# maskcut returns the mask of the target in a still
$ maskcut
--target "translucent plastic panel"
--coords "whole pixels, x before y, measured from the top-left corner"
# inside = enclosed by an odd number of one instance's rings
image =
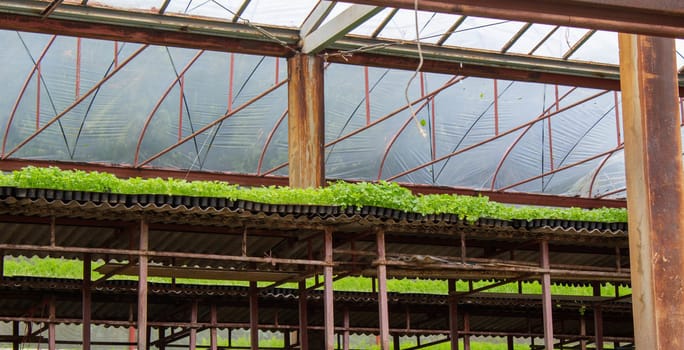
[[[266,139],[286,101],[287,90],[285,86],[262,98],[260,100],[212,127],[196,138],[196,145],[189,140],[166,155],[153,162],[152,165],[198,170],[227,171],[245,173],[256,173],[258,162]],[[197,149],[199,145],[199,155]]]
[[[326,142],[330,142],[348,133],[374,122],[379,119],[384,118],[401,108],[408,108],[405,93],[413,72],[378,68],[368,68],[368,104],[366,104],[366,93],[365,72],[363,67],[347,65],[330,65],[326,71],[326,138]],[[416,102],[415,109],[425,102],[421,97],[442,86],[450,77],[446,75],[438,75],[426,74],[417,76],[409,87],[409,99],[412,103]],[[369,113],[366,112],[366,105],[369,109]]]
[[[239,0],[172,0],[164,12],[168,14],[182,14],[228,20],[232,20],[237,13],[243,1]]]
[[[283,61],[275,58],[206,52],[183,75],[183,94],[181,99],[179,84],[175,84],[172,91],[164,100],[158,111],[152,116],[150,126],[143,140],[141,151],[141,160],[154,155],[182,140],[188,140],[152,164],[160,166],[244,172],[256,172],[263,146],[270,134],[275,133],[275,120],[283,116],[286,110],[285,87],[265,96],[259,97],[276,84],[284,86],[282,77],[275,75]],[[234,156],[239,155],[248,160],[226,162],[224,153],[230,153]],[[190,137],[206,126],[210,128],[196,137]],[[213,123],[220,118],[225,120],[217,124]],[[266,159],[267,165],[272,165],[273,161]]]
[[[553,116],[549,119],[535,123],[531,128],[526,128],[520,139],[511,145],[511,150],[502,163],[501,167],[494,184],[495,188],[505,187],[556,169],[581,163],[600,153],[605,152],[617,147],[614,109],[611,105],[614,96],[604,95],[593,100]],[[545,177],[544,187],[548,186],[554,181],[561,181],[567,185],[566,178],[570,178],[571,182],[577,181],[577,173],[567,169],[563,174],[552,174]]]
[[[581,46],[569,59],[576,60],[612,64],[619,65],[619,59],[618,36],[616,32],[598,31],[592,35],[590,39]]]
[[[556,26],[551,25],[539,24],[533,24],[511,47],[507,52],[513,53],[526,54],[530,54],[535,48],[549,33],[553,31]]]
[[[374,16],[367,20],[362,23],[351,31],[350,33],[356,35],[371,36],[379,27],[384,20],[390,15],[393,10],[392,8],[386,8]],[[340,5],[339,2],[336,7]]]
[[[41,53],[50,40],[49,36],[41,36],[33,34],[18,33],[13,31],[0,31],[0,42],[3,48],[0,52],[0,59],[3,63],[0,67],[0,74],[3,78],[3,98],[0,98],[0,130],[5,131],[8,120],[13,114],[16,102],[21,103],[22,95],[22,87],[28,89],[30,85],[35,90],[38,81],[33,77],[37,74],[34,70],[34,62],[38,60]],[[19,113],[20,115],[35,116],[35,107],[32,108],[24,107],[24,110]],[[36,105],[35,99],[31,99],[34,106]]]
[[[476,17],[468,17],[451,35],[444,45],[451,46],[465,47],[479,49],[499,51],[524,24],[523,22],[500,20]]]
[[[493,171],[497,165],[494,161],[515,135],[511,134],[487,143],[484,143],[436,164],[430,168],[426,168],[422,170],[424,176],[435,179],[435,184],[440,185],[477,188],[484,188],[488,187]],[[419,179],[419,175],[417,174],[409,175],[397,179],[397,181],[410,181]]]
[[[620,150],[601,158],[601,160],[595,169],[590,173],[581,178],[571,190],[578,195],[597,197],[619,190],[625,187],[626,183],[624,168],[624,151]]]
[[[5,53],[12,55],[2,67],[4,76],[13,78],[8,88],[16,97],[2,100],[3,135],[7,129],[6,150],[12,157],[136,164],[228,171],[256,172],[259,162],[266,168],[286,160],[286,125],[283,121],[286,110],[285,60],[281,59],[157,46],[147,46],[68,37],[55,37],[2,31],[0,35]],[[189,136],[225,115],[230,118],[194,138]],[[180,140],[190,137],[187,141],[160,157],[156,156]],[[226,161],[225,154],[241,157],[247,161]],[[260,96],[277,85],[281,88]],[[263,147],[269,139],[269,147]],[[230,111],[243,109],[236,113]]]
[[[438,157],[451,153],[485,139],[494,135],[495,131],[494,120],[494,101],[492,80],[468,77],[450,88],[443,91],[435,97],[435,122],[436,153]]]
[[[589,30],[569,27],[561,27],[553,33],[534,53],[534,55],[541,56],[560,58],[573,47],[574,44]]]
[[[163,0],[98,0],[91,0],[86,3],[90,6],[97,6],[110,7],[128,10],[153,11],[158,10],[161,6],[163,4]]]
[[[392,18],[385,28],[382,31],[379,36],[383,38],[406,40],[416,40],[416,24],[414,11],[410,10],[399,10]],[[426,41],[430,40],[435,41],[445,32],[458,16],[450,15],[436,14],[432,12],[418,11],[418,27],[421,40]]]
[[[271,0],[251,0],[242,17],[256,23],[260,23],[274,25],[292,27],[299,27],[304,20],[314,7],[317,0],[303,0],[293,1]]]
[[[321,25],[322,25],[328,22],[333,18],[337,17],[339,15],[345,10],[353,5],[354,4],[341,2],[336,2],[331,9],[328,14],[321,23]]]

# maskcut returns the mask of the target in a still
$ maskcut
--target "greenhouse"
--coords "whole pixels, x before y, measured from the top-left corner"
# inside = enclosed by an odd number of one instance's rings
[[[0,106],[0,236],[0,348],[97,349],[259,349],[676,349],[683,320],[681,210],[684,203],[681,142],[684,108],[684,5],[669,1],[563,0],[556,1],[328,0],[7,0],[0,2],[0,75],[3,79]],[[62,272],[37,271],[43,263]]]

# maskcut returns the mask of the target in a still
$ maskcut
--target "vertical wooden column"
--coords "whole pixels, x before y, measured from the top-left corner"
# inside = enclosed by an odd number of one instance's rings
[[[323,61],[321,57],[302,54],[298,54],[288,58],[288,132],[289,166],[289,186],[298,188],[319,187],[324,186],[324,104]]]
[[[84,349],[90,349],[91,339],[91,255],[86,253],[83,257],[83,274],[82,297],[82,343]]]
[[[349,311],[347,307],[344,308],[343,320],[344,324],[343,341],[343,350],[349,350],[350,348],[350,330],[349,332],[350,324],[350,318]]]
[[[379,322],[380,334],[380,348],[383,350],[389,350],[390,339],[389,328],[389,315],[388,306],[387,283],[386,251],[385,246],[385,238],[384,229],[380,228],[376,233],[377,243],[377,267],[378,289]]]
[[[298,332],[299,340],[299,348],[302,350],[308,350],[308,313],[306,281],[299,281],[299,301],[298,305],[299,309],[299,328]]]
[[[552,350],[554,337],[553,332],[553,324],[551,292],[550,288],[551,284],[550,273],[545,271],[542,275],[541,285],[542,284],[543,317],[544,329],[544,345],[547,350]],[[540,243],[540,264],[543,269],[548,270],[550,267],[548,241],[542,240]]]
[[[326,265],[324,267],[324,328],[325,350],[334,350],[335,346],[334,319],[334,304],[333,281],[333,249],[332,228],[326,227],[324,235],[324,256]]]
[[[197,338],[197,331],[198,307],[198,303],[195,299],[191,305],[191,325],[189,339],[189,350],[196,350]]]
[[[681,136],[678,103],[678,86],[674,39],[659,38],[639,35],[619,34],[620,68],[625,137],[625,161],[628,199],[630,264],[635,336],[635,344],[637,349],[684,349],[684,338],[680,335],[684,325],[684,313],[680,311],[684,301],[682,281],[684,274],[684,260],[682,250],[684,246],[684,198]]]
[[[514,350],[514,340],[513,336],[509,335],[508,337],[507,335],[507,350]]]
[[[138,297],[137,331],[138,340],[137,338],[138,350],[145,349],[147,342],[147,295],[148,287],[147,283],[148,277],[148,260],[147,251],[149,247],[149,227],[147,222],[145,219],[141,219],[139,225],[139,274]]]
[[[458,301],[456,293],[456,281],[451,279],[446,282],[448,283],[449,301],[449,315],[450,337],[451,350],[459,350],[458,337]]]
[[[249,285],[249,296],[250,318],[250,346],[252,350],[258,350],[258,343],[259,339],[258,328],[258,293],[257,282],[251,281]]]
[[[470,334],[469,336],[470,328],[470,316],[468,312],[464,312],[464,335],[463,340],[464,346],[464,350],[470,350]]]
[[[585,335],[586,337],[586,319],[584,315],[581,315],[580,324],[580,335],[584,337]],[[580,347],[580,350],[587,350],[587,342],[585,338],[582,338],[579,343]]]
[[[48,350],[56,350],[56,304],[55,297],[51,297],[49,301],[49,314],[48,337]]]
[[[158,330],[158,339],[157,348],[160,350],[165,350],[166,348],[166,343],[162,340],[165,338],[166,328],[167,327],[159,327]],[[214,350],[216,349],[211,349]]]
[[[12,349],[15,350],[19,350],[20,348],[20,340],[19,325],[19,321],[12,321],[12,336],[13,334],[12,341]]]
[[[602,309],[600,304],[596,304],[594,308],[594,315],[595,337],[595,350],[603,350],[603,324]]]
[[[218,349],[217,324],[217,308],[215,304],[211,304],[210,315],[210,320],[211,324],[210,335],[210,349],[212,350],[216,350]]]

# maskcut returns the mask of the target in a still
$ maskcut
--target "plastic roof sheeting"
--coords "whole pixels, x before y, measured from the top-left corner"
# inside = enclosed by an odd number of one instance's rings
[[[286,64],[285,59],[35,34],[0,31],[3,46],[1,71],[7,98],[0,100],[0,113],[5,157],[112,163],[133,166],[144,166],[257,174],[287,174],[287,166],[274,170],[287,162],[287,111]],[[599,196],[618,190],[613,196],[624,196],[624,175],[621,142],[621,114],[615,107],[619,93],[571,87],[426,73],[419,75],[408,88],[414,116],[408,108],[404,91],[413,72],[330,63],[325,72],[326,139],[326,172],[328,177],[367,180],[390,179],[414,183],[589,196]]]

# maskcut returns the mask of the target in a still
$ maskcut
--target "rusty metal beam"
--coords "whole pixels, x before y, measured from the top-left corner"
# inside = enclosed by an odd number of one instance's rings
[[[450,350],[459,350],[458,335],[458,296],[456,290],[456,281],[452,279],[447,280],[449,296],[448,295],[449,303],[449,330]]]
[[[324,273],[324,296],[323,300],[324,304],[324,334],[325,350],[335,350],[335,344],[334,305],[333,282],[333,245],[332,228],[327,227],[324,232],[323,242],[324,250],[324,259],[327,265],[323,267]]]
[[[257,282],[253,281],[249,283],[249,308],[250,330],[250,348],[253,350],[259,350],[259,320],[258,291]]]
[[[584,63],[559,59],[542,59],[525,55],[511,54],[471,49],[450,48],[423,43],[421,52],[425,60],[420,71],[427,72],[519,81],[566,85],[609,90],[619,90],[619,72],[616,66],[604,64]],[[415,70],[419,62],[419,55],[414,45],[402,42],[345,37],[332,44],[325,54],[327,61],[337,63],[409,70]],[[365,46],[375,46],[379,48],[357,53],[355,49]],[[341,54],[345,52],[350,52],[353,54]]]
[[[595,350],[603,350],[604,335],[603,328],[603,314],[601,305],[596,305],[594,308],[594,323],[595,331],[594,329],[595,339]],[[635,328],[635,337],[639,331]],[[637,319],[638,315],[633,318]]]
[[[324,185],[325,176],[324,151],[324,106],[323,59],[319,56],[298,54],[288,59],[288,142],[289,164],[289,186],[299,188],[320,187]]]
[[[553,308],[551,296],[551,274],[548,272],[542,273],[541,283],[542,287],[543,326],[544,332],[544,343],[547,350],[554,349],[553,343],[554,339],[553,320]],[[548,271],[550,269],[550,262],[548,241],[543,239],[540,243],[540,267],[543,269]]]
[[[198,319],[198,304],[197,300],[194,300],[191,305],[191,321],[190,319],[191,326],[189,336],[189,346],[190,350],[195,350],[197,346],[197,326],[196,326]]]
[[[298,338],[299,336],[299,348],[302,350],[308,350],[308,306],[307,302],[308,298],[307,296],[308,292],[306,286],[306,281],[300,281],[299,284],[298,307],[299,319]]]
[[[48,339],[48,350],[56,350],[56,323],[57,325],[56,316],[56,303],[54,295],[53,297],[50,297],[48,306],[49,310],[49,314]]]
[[[84,254],[83,261],[82,309],[82,344],[84,349],[90,349],[91,343],[91,284],[92,286],[91,277],[91,254]]]
[[[387,288],[387,267],[385,263],[386,258],[385,235],[385,231],[381,228],[376,232],[377,246],[377,267],[378,289],[379,324],[380,348],[382,350],[389,350],[390,339],[389,328],[389,314]]]
[[[652,35],[659,36],[684,38],[684,6],[680,1],[664,0],[644,2],[637,0],[620,1],[616,0],[522,0],[515,1],[497,0],[425,0],[418,2],[418,9],[425,11],[466,15],[576,27]],[[414,0],[346,0],[346,2],[379,6],[389,6],[407,9],[414,9]]]
[[[217,309],[216,304],[211,304],[210,309],[210,320],[211,324],[210,333],[210,349],[213,350],[218,350],[218,341],[217,330],[218,332],[217,325],[218,322],[217,317]]]
[[[625,153],[630,235],[629,239],[636,348],[642,349],[674,349],[683,347],[681,332],[684,327],[684,315],[678,307],[684,303],[684,291],[681,287],[681,279],[684,274],[684,256],[680,248],[684,245],[684,236],[680,233],[684,225],[684,182],[682,170],[679,104],[674,77],[676,72],[675,41],[670,39],[620,34],[619,39],[623,95],[622,100],[625,136]]]
[[[139,257],[138,298],[137,331],[137,343],[138,349],[145,349],[147,344],[147,313],[148,309],[147,296],[148,288],[147,279],[148,257],[145,253],[149,247],[149,236],[148,223],[144,219],[140,219],[139,226]]]
[[[292,49],[284,46],[265,36],[256,29],[245,24],[227,22],[223,21],[176,16],[118,10],[101,7],[81,6],[70,4],[61,4],[49,18],[41,19],[38,13],[46,4],[41,1],[29,1],[7,0],[0,3],[0,28],[16,30],[100,39],[192,48],[201,48],[210,50],[283,57],[291,54]],[[293,30],[271,28],[267,30],[279,40],[294,45],[298,39],[297,31]]]

